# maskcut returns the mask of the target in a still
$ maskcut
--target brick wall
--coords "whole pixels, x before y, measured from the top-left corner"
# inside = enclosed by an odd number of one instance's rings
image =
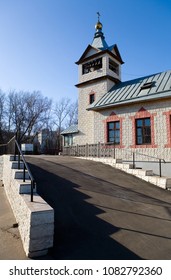
[[[91,111],[87,111],[88,106],[89,108],[90,94],[94,93],[95,97],[95,102],[97,102],[104,94],[110,90],[115,83],[107,78],[97,82],[92,82],[91,84],[87,83],[79,87],[78,108],[78,128],[79,132],[74,139],[74,145],[76,144],[95,143],[95,136],[94,132],[95,128],[95,114]],[[100,55],[99,51],[99,57],[102,57],[102,68],[92,72],[85,74],[82,73],[82,64],[78,65],[79,83],[85,83],[97,78],[102,78],[107,75],[117,79],[121,79],[121,65],[118,65],[119,70],[118,76],[114,71],[109,69],[109,58],[111,57],[113,61],[117,64],[119,63],[107,53]],[[92,49],[88,54],[88,55],[92,61],[91,55],[94,53]],[[87,59],[86,63],[89,61]]]
[[[155,101],[151,102],[132,105],[119,107],[98,112],[94,112],[94,143],[102,142],[102,143],[106,142],[106,131],[107,121],[111,121],[115,119],[122,120],[121,133],[121,142],[123,147],[131,149],[132,147],[138,151],[148,155],[163,158],[167,160],[171,160],[171,134],[170,136],[171,128],[170,120],[171,112],[171,100],[166,101]],[[151,145],[136,145],[135,140],[135,133],[134,124],[136,118],[142,118],[145,117],[151,117]]]
[[[109,80],[105,80],[107,81],[103,81],[89,85],[85,86],[84,87],[79,89],[79,93],[78,102],[79,106],[78,107],[78,127],[79,133],[75,139],[74,144],[94,143],[94,116],[95,116],[94,112],[85,110],[88,108],[89,104],[89,97],[91,93],[95,93],[95,102],[100,99],[103,95],[105,93],[111,88],[113,84],[114,83]]]

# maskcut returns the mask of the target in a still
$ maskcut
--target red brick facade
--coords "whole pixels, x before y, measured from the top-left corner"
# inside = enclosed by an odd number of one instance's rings
[[[154,129],[154,118],[157,114],[156,113],[150,114],[147,110],[142,107],[141,108],[135,115],[136,116],[131,116],[130,118],[132,122],[132,142],[133,144],[129,147],[134,148],[157,148],[157,145],[155,144]],[[143,118],[150,118],[151,124],[151,144],[147,145],[136,145],[136,131],[135,120],[137,119],[141,119]]]
[[[119,117],[118,114],[117,116],[113,110],[112,113],[103,121],[105,126],[104,129],[105,134],[104,137],[106,143],[108,140],[108,134],[107,127],[107,123],[112,122],[119,121],[120,123],[120,144],[116,146],[119,148],[123,148],[125,147],[122,143],[122,123],[124,119],[124,117]]]
[[[167,116],[166,117],[166,122],[167,136],[167,144],[165,144],[165,148],[171,148],[171,110],[167,112],[163,112],[163,115]]]

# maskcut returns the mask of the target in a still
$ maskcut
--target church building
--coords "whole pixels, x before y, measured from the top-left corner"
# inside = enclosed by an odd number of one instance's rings
[[[125,149],[135,150],[149,156],[162,158],[171,162],[171,70],[150,75],[132,80],[122,82],[121,77],[122,72],[121,68],[123,61],[117,45],[108,46],[102,30],[102,25],[98,16],[98,21],[95,27],[95,32],[92,44],[87,47],[77,62],[79,75],[79,80],[76,86],[78,89],[78,126],[73,126],[62,132],[64,140],[64,146],[71,145],[79,145],[103,143],[107,145],[115,145],[116,149],[124,150]]]

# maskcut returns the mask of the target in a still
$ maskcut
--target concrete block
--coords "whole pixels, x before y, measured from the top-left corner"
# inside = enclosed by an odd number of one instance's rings
[[[149,182],[149,180],[150,176],[144,176],[144,180],[148,182]]]
[[[22,195],[22,196],[30,212],[31,218],[31,223],[30,221],[31,226],[34,226],[46,223],[46,224],[51,223],[53,223],[54,219],[54,212],[53,208],[49,205],[37,194],[34,195],[33,199],[34,203],[33,204],[30,200],[30,196],[27,194]]]
[[[43,256],[47,254],[48,252],[48,251],[46,248],[45,250],[41,250],[37,251],[28,252],[27,255],[29,258],[33,258]]]
[[[18,159],[18,155],[14,156],[15,155],[9,155],[9,160],[12,161],[17,161]]]
[[[145,176],[152,176],[153,175],[153,171],[151,170],[147,170],[137,169],[133,169],[133,170],[132,174],[136,176],[136,175]]]
[[[125,173],[133,174],[133,169],[128,169],[123,171],[127,172]]]
[[[16,187],[16,192],[18,189],[20,195],[21,194],[30,194],[31,192],[31,182],[30,180],[26,180],[24,183],[22,179],[18,180],[20,179],[17,180],[17,178],[14,182],[14,186]],[[33,188],[33,193],[36,193],[36,185],[34,189]]]
[[[133,169],[133,164],[124,164],[124,169]]]
[[[26,180],[26,182],[22,182],[22,179],[14,179],[22,174],[21,170],[16,169],[11,169],[12,163],[10,162],[11,156],[7,155],[3,155],[3,178],[4,186],[5,190],[16,220],[19,225],[19,230],[21,237],[22,243],[27,256],[32,257],[37,257],[48,253],[47,249],[53,246],[54,222],[54,212],[53,208],[49,205],[36,193],[34,193],[33,202],[30,201],[30,193],[26,194],[20,194],[18,193],[30,191],[30,180]]]
[[[132,164],[124,163],[116,163],[116,168],[123,169],[123,170],[132,169],[133,165]]]
[[[41,239],[46,238],[46,237],[50,239],[51,235],[52,237],[54,233],[54,226],[53,222],[51,223],[45,224],[47,223],[40,224],[36,226],[31,226],[30,229],[30,238],[33,239]]]
[[[11,166],[12,164],[11,168],[14,169],[18,169],[18,168],[19,167],[19,169],[22,169],[24,168],[24,163],[22,162],[19,163],[19,166],[18,165],[18,162],[17,161],[13,161],[12,163],[11,161]]]
[[[166,183],[166,187],[167,189],[171,189],[171,178],[167,178]]]
[[[15,169],[13,169],[12,172],[14,177],[12,178],[17,179],[23,179],[23,170]],[[25,179],[29,179],[29,175],[27,169],[25,172]]]
[[[153,170],[145,170],[146,172],[146,174],[144,175],[149,176],[153,176]]]
[[[52,240],[51,236],[47,236],[43,238],[31,239],[29,241],[29,252],[38,251],[50,248],[53,246],[53,238]]]
[[[122,159],[113,159],[113,163],[122,163]]]
[[[160,187],[165,189],[166,188],[166,184],[167,178],[159,177],[157,179],[156,185]]]
[[[157,176],[148,176],[148,182],[149,182],[155,185],[157,184]]]

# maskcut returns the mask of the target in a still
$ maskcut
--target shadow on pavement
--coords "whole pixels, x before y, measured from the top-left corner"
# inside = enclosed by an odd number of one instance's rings
[[[37,189],[39,194],[46,200],[49,205],[54,208],[55,216],[55,223],[54,244],[53,248],[49,250],[49,254],[41,259],[51,259],[72,260],[76,259],[85,260],[107,260],[116,259],[118,260],[123,259],[127,260],[132,259],[141,259],[141,258],[125,247],[110,237],[110,235],[120,230],[120,229],[105,221],[104,221],[97,216],[104,212],[88,202],[89,196],[79,191],[80,185],[72,183],[72,182],[45,170],[35,165],[29,163],[32,172],[35,179],[38,183]]]

